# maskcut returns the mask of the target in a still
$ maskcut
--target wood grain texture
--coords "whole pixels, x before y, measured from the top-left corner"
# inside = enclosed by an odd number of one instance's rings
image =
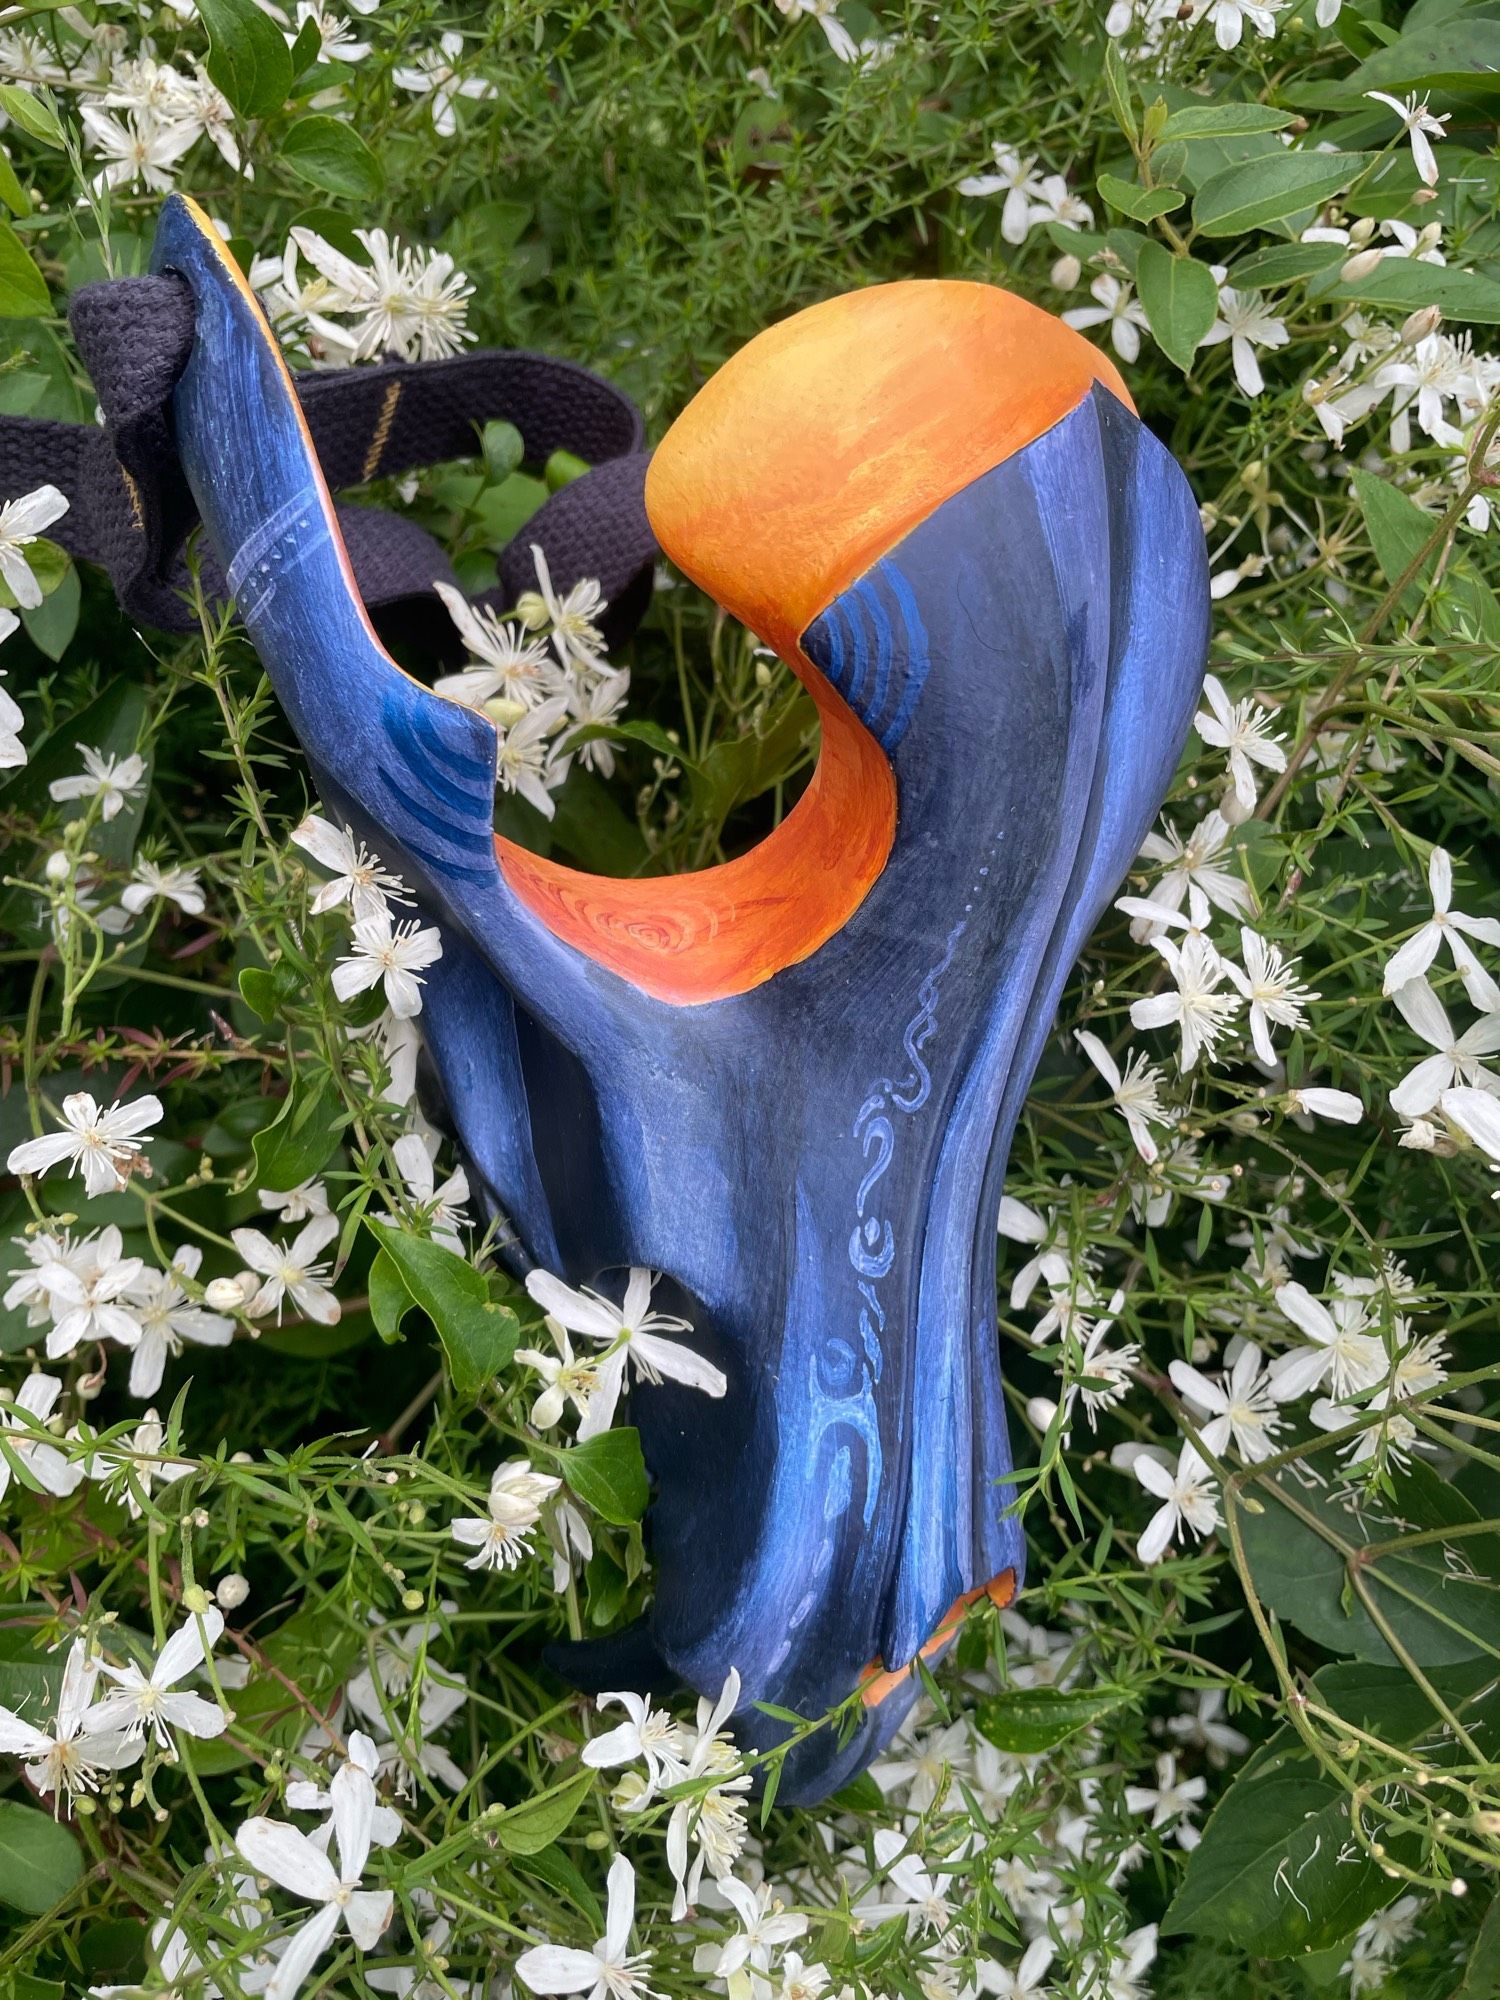
[[[742,892],[753,921],[727,911],[722,870],[648,886],[657,910],[694,908],[694,936],[622,957],[602,934],[628,905],[564,869],[534,894],[492,839],[493,729],[407,678],[381,652],[354,596],[320,479],[265,323],[186,204],[164,208],[156,259],[194,287],[199,335],[174,403],[183,464],[244,619],[305,750],[327,808],[398,868],[445,939],[420,1022],[446,1109],[484,1202],[513,1221],[517,1270],[536,1264],[618,1294],[625,1266],[650,1265],[730,1385],[721,1402],[664,1384],[631,1397],[656,1489],[648,1521],[656,1591],[646,1627],[568,1653],[567,1672],[594,1688],[681,1682],[716,1693],[731,1665],[742,1674],[741,1734],[767,1744],[783,1729],[752,1706],[763,1700],[811,1716],[858,1696],[862,1721],[845,1743],[824,1729],[789,1757],[780,1798],[808,1802],[838,1787],[887,1741],[915,1695],[911,1661],[947,1638],[963,1603],[1022,1580],[995,1327],[995,1222],[1011,1134],[1076,954],[1125,873],[1168,785],[1197,699],[1207,637],[1207,567],[1196,507],[1178,468],[1109,384],[1107,363],[1027,307],[1006,373],[975,329],[995,315],[957,287],[957,334],[944,336],[950,287],[925,287],[902,369],[882,342],[823,339],[858,310],[814,308],[746,351],[788,363],[790,430],[769,418],[763,473],[817,415],[889,401],[872,477],[852,433],[818,497],[804,458],[779,487],[720,464],[726,391],[707,390],[713,422],[680,424],[652,515],[703,584],[785,650],[827,715],[823,811],[849,830],[844,866],[791,821],[756,853],[772,893]],[[893,819],[829,760],[830,736],[883,785]],[[733,490],[739,532],[720,531],[715,496]],[[802,854],[831,879],[816,895],[796,870]],[[545,901],[571,897],[582,937]],[[928,401],[905,394],[926,366]],[[755,362],[761,401],[776,381]],[[840,478],[856,502],[841,523]]]

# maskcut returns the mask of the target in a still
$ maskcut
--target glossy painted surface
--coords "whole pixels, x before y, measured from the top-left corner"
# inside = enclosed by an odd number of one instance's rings
[[[965,308],[942,370],[965,420],[896,398],[879,452],[886,487],[899,482],[901,424],[913,426],[904,497],[888,516],[853,444],[844,471],[863,499],[842,526],[833,479],[816,519],[789,494],[762,496],[728,541],[688,490],[713,491],[720,420],[682,430],[670,487],[651,483],[653,516],[684,563],[811,674],[837,733],[896,802],[889,852],[872,872],[857,787],[839,806],[853,817],[847,910],[823,939],[795,930],[807,897],[795,884],[781,965],[714,999],[658,992],[524,897],[490,835],[493,730],[409,680],[380,651],[356,603],[291,394],[253,303],[184,203],[164,209],[157,264],[184,274],[199,297],[199,340],[175,401],[180,450],[210,535],[237,580],[240,610],[307,752],[326,804],[400,869],[446,941],[421,1020],[450,1115],[484,1196],[516,1223],[517,1258],[608,1289],[630,1263],[654,1266],[730,1385],[722,1402],[664,1385],[632,1398],[657,1490],[648,1522],[657,1588],[647,1630],[575,1652],[569,1670],[593,1687],[674,1677],[711,1692],[737,1666],[748,1740],[778,1735],[756,1700],[814,1715],[863,1689],[862,1724],[842,1747],[824,1730],[793,1754],[780,1797],[812,1800],[863,1766],[910,1706],[912,1657],[946,1635],[963,1600],[1022,1575],[1022,1541],[1005,1512],[1009,1463],[994,1324],[996,1215],[1009,1137],[1069,967],[1149,826],[1185,735],[1201,675],[1207,628],[1206,562],[1193,498],[1168,455],[1088,369],[1049,390],[1055,350],[1036,336],[1019,351],[1015,410],[1003,368],[972,371],[978,310]],[[882,344],[825,345],[825,307],[776,329],[773,349],[809,412],[832,351],[844,373],[824,393],[838,410],[893,381]],[[715,871],[671,885],[702,908],[709,935],[676,957],[712,957]],[[775,556],[780,503],[816,548]],[[749,554],[756,536],[772,567],[764,588]]]

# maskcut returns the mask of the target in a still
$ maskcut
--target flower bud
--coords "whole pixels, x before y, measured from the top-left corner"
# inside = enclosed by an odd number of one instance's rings
[[[1361,247],[1369,242],[1376,229],[1376,220],[1371,217],[1365,217],[1357,220],[1351,227],[1349,233],[1350,242]]]
[[[225,1277],[213,1279],[206,1287],[204,1295],[205,1303],[213,1310],[226,1312],[239,1311],[245,1302],[245,1294],[238,1279]]]
[[[1027,1418],[1037,1430],[1044,1432],[1048,1430],[1057,1413],[1057,1403],[1046,1397],[1038,1395],[1029,1399],[1026,1408]]]
[[[236,1610],[246,1602],[250,1592],[248,1580],[241,1573],[231,1572],[220,1578],[215,1591],[215,1596],[220,1608],[226,1612]]]
[[[1340,279],[1346,283],[1355,283],[1369,276],[1379,267],[1385,253],[1383,248],[1377,246],[1363,249],[1348,258],[1340,268]]]
[[[44,870],[47,881],[56,885],[66,882],[72,874],[74,865],[71,857],[64,850],[56,850],[47,857]]]
[[[1413,346],[1436,331],[1442,320],[1441,308],[1433,304],[1414,311],[1402,325],[1400,336],[1402,343]]]
[[[1081,281],[1082,267],[1079,258],[1070,252],[1059,257],[1052,265],[1050,275],[1051,283],[1059,290],[1070,291],[1076,288]]]
[[[210,1597],[201,1585],[195,1583],[184,1590],[182,1602],[185,1610],[192,1615],[202,1615],[210,1608]]]

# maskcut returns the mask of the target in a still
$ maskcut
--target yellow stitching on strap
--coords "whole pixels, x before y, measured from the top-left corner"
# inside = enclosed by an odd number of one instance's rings
[[[387,387],[376,429],[362,466],[361,477],[365,482],[375,476],[383,450],[388,440],[402,386],[400,380],[394,380]]]

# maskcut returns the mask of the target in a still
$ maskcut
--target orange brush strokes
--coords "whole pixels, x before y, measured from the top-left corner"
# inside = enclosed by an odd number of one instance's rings
[[[742,993],[809,955],[846,923],[884,867],[896,831],[896,789],[884,752],[800,652],[800,636],[829,603],[943,502],[1058,422],[1100,380],[1128,405],[1130,399],[1109,359],[1053,317],[994,286],[930,280],[872,288],[819,304],[762,333],[714,376],[668,433],[647,472],[646,507],[661,545],[682,570],[779,652],[813,695],[823,728],[820,762],[807,792],[783,824],[747,856],[691,875],[632,882],[584,875],[497,840],[503,873],[517,896],[557,936],[655,997],[683,1005]]]
[[[1015,1590],[1015,1572],[1008,1568],[986,1583],[960,1596],[950,1608],[931,1637],[920,1649],[919,1658],[927,1660],[943,1649],[955,1635],[969,1608],[981,1598],[986,1597],[999,1609],[1011,1604]],[[878,1707],[893,1691],[907,1681],[914,1670],[914,1661],[888,1672],[877,1659],[865,1671],[860,1690],[862,1703],[867,1707]]]

